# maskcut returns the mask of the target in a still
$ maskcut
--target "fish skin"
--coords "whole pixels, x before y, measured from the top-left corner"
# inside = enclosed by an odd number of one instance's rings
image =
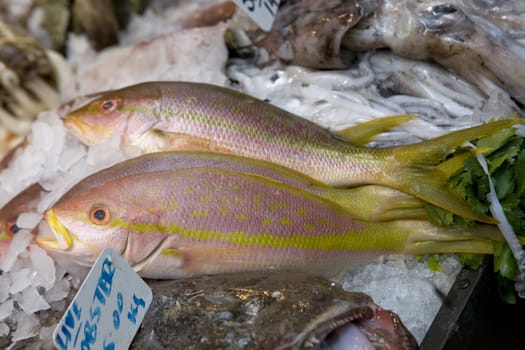
[[[374,223],[355,220],[340,206],[323,198],[279,182],[255,175],[227,170],[201,167],[132,175],[108,182],[90,190],[66,197],[45,213],[46,220],[56,236],[57,242],[39,242],[43,247],[68,253],[77,264],[91,265],[104,248],[113,247],[145,278],[178,278],[198,275],[274,269],[279,270],[307,270],[311,272],[332,273],[353,264],[369,261],[386,254],[423,254],[429,252],[467,252],[492,253],[492,240],[502,239],[495,225],[479,225],[471,229],[456,227],[436,227],[423,220],[400,220]],[[110,221],[94,224],[89,217],[98,209],[109,210]]]
[[[471,207],[447,186],[447,176],[436,170],[435,166],[457,147],[467,141],[492,134],[498,130],[511,126],[523,120],[503,120],[463,130],[413,145],[376,149],[355,146],[341,140],[328,131],[311,122],[255,98],[230,89],[206,84],[183,82],[148,82],[109,92],[84,106],[69,113],[64,122],[67,128],[86,144],[91,145],[103,142],[116,133],[121,135],[121,147],[138,146],[145,152],[172,150],[191,150],[227,153],[268,161],[293,169],[333,186],[354,186],[366,184],[379,184],[397,189],[469,219],[492,223],[496,222],[493,218],[473,213]]]

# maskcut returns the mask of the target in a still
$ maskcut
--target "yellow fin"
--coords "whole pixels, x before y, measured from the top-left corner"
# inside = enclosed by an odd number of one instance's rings
[[[451,158],[437,165],[436,168],[442,172],[447,178],[449,178],[464,167],[464,161],[474,155],[479,153],[483,153],[491,151],[491,148],[487,147],[480,147],[470,150]]]
[[[396,147],[392,148],[393,156],[397,163],[394,179],[392,186],[451,212],[471,220],[475,220],[488,223],[498,223],[495,219],[489,216],[474,213],[470,205],[453,190],[448,184],[448,179],[438,166],[454,149],[468,141],[474,140],[491,135],[500,130],[511,127],[516,124],[523,123],[525,119],[508,119],[488,123],[454,132],[429,140],[414,144]],[[448,170],[445,165],[444,170]]]
[[[206,138],[202,138],[182,133],[169,132],[158,129],[152,129],[141,137],[135,145],[148,152],[167,151],[171,150],[174,151],[209,151],[221,153],[232,153],[229,150]]]
[[[364,185],[348,189],[334,189],[323,192],[321,196],[334,202],[344,207],[353,218],[366,221],[386,221],[400,219],[427,219],[428,215],[424,206],[426,203],[419,199],[395,189],[380,185]]]
[[[497,226],[481,224],[466,227],[457,225],[444,227],[421,225],[420,229],[412,231],[404,249],[404,254],[415,255],[419,255],[439,253],[466,253],[489,254],[493,254],[493,243],[504,240],[502,235]],[[416,227],[418,224],[411,223],[412,227]]]
[[[399,115],[385,116],[350,127],[337,131],[334,134],[340,138],[348,142],[358,146],[363,146],[372,141],[374,137],[384,132],[400,125],[408,121],[418,118],[418,116],[413,114],[401,114]]]

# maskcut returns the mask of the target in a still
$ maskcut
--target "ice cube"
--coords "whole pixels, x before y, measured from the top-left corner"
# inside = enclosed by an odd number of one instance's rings
[[[28,268],[24,268],[19,270],[12,273],[11,276],[11,282],[10,293],[14,295],[20,292],[26,288],[30,285],[31,285],[31,277],[32,271]]]
[[[14,297],[14,299],[26,314],[30,315],[37,311],[50,309],[50,305],[46,302],[42,295],[39,294],[37,290],[34,286],[29,286],[20,293],[16,294]]]
[[[99,168],[104,167],[110,166],[125,159],[124,155],[119,150],[120,139],[118,138],[120,134],[116,133],[109,141],[102,144],[90,146],[87,153],[87,163],[91,165],[98,166]]]
[[[55,281],[55,265],[53,261],[42,248],[41,248],[33,244],[29,246],[30,258],[35,272],[33,276],[32,284],[35,286],[42,286],[48,291],[53,285]]]
[[[19,215],[19,216],[16,223],[18,227],[23,228],[29,229],[31,230],[38,225],[38,224],[42,219],[43,218],[42,214],[35,212],[27,212]]]
[[[34,314],[28,315],[24,312],[20,311],[15,311],[13,318],[16,323],[15,331],[12,336],[12,344],[20,340],[26,339],[31,337],[37,334],[37,327],[39,324],[39,320]]]
[[[0,337],[3,337],[8,335],[10,330],[7,324],[3,322],[0,322]]]
[[[86,151],[84,147],[78,144],[79,145],[74,145],[68,146],[68,148],[62,153],[59,166],[59,170],[67,170],[73,166],[77,162],[83,158],[86,154]]]
[[[65,279],[57,280],[55,283],[52,288],[45,292],[44,296],[45,300],[49,303],[55,302],[63,299],[67,297],[69,293],[70,289],[70,285],[69,278],[63,278]]]
[[[11,243],[3,259],[0,263],[0,270],[7,272],[11,269],[17,258],[28,246],[33,239],[33,235],[27,230],[20,230],[13,238]]]
[[[6,301],[9,296],[10,282],[10,278],[3,276],[0,275],[0,303],[2,303],[5,301]]]
[[[53,133],[50,125],[44,122],[36,120],[33,124],[31,132],[29,136],[29,140],[31,144],[38,148],[42,150],[47,151],[51,150],[53,143]]]
[[[0,321],[2,321],[9,317],[13,311],[14,307],[14,303],[12,299],[7,300],[7,301],[0,303]]]

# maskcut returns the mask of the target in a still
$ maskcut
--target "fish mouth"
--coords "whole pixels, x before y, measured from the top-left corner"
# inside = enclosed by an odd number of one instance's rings
[[[47,236],[38,238],[38,243],[46,247],[54,249],[66,250],[70,250],[72,248],[74,239],[73,234],[60,222],[55,214],[52,209],[45,212],[45,219],[52,231],[55,237],[51,237]],[[61,243],[65,243],[65,247]]]
[[[90,129],[89,126],[78,117],[72,114],[69,114],[64,120],[63,122],[65,126],[79,138],[80,138],[83,142],[84,140],[83,134],[84,135],[89,132]]]
[[[63,122],[67,129],[73,133],[80,141],[89,146],[99,143],[103,140],[108,138],[112,134],[111,130],[105,129],[96,125],[92,125],[88,123],[81,118],[73,114],[69,114],[64,120]]]

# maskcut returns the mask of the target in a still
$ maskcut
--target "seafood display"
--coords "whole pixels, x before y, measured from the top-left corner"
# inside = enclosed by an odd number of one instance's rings
[[[507,303],[525,295],[524,206],[525,129],[523,115],[523,5],[514,1],[459,1],[443,3],[432,1],[282,1],[270,32],[263,31],[231,1],[166,2],[162,0],[101,2],[97,0],[12,3],[0,0],[0,237],[0,347],[50,346],[56,322],[103,248],[114,247],[141,277],[176,281],[149,281],[155,301],[131,347],[140,348],[152,340],[155,347],[312,348],[334,349],[347,347],[416,349],[435,314],[461,266],[473,266],[486,254],[494,256],[494,269],[506,287]],[[394,311],[381,310],[373,301]]]

